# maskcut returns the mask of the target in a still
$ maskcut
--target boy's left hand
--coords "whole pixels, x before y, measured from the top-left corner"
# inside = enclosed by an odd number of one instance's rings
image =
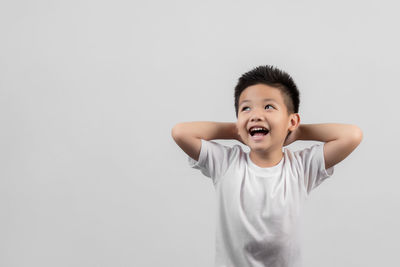
[[[287,146],[292,143],[298,140],[299,140],[299,138],[300,126],[299,124],[299,128],[298,126],[294,131],[293,130],[285,140],[283,146]]]

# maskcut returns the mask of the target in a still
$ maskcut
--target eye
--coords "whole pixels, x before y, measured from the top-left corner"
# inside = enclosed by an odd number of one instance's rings
[[[250,108],[246,106],[242,108],[242,111],[246,109],[246,108]],[[275,108],[271,105],[269,104],[265,106],[265,107],[269,106],[273,108]]]
[[[268,106],[274,107],[273,106],[269,104],[267,106],[266,104],[266,108]]]

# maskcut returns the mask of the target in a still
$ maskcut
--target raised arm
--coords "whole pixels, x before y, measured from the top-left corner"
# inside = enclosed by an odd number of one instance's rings
[[[343,160],[359,145],[363,138],[363,134],[360,128],[357,125],[330,123],[326,123],[324,124],[301,124],[296,131],[298,131],[295,136],[297,140],[314,140],[324,142],[324,150],[325,168],[327,169],[335,165]]]
[[[238,136],[236,124],[232,122],[222,122],[200,121],[195,122],[185,122],[176,124],[172,129],[171,134],[174,140],[183,151],[192,158],[197,161],[199,157],[201,148],[201,139],[205,140],[222,139],[232,139],[239,140],[240,137]]]

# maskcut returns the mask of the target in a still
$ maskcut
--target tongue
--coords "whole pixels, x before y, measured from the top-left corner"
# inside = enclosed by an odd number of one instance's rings
[[[254,136],[262,136],[267,134],[265,133],[260,133],[262,132],[258,133],[255,133]]]

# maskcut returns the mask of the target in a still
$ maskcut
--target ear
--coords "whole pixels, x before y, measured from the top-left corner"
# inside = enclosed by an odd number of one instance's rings
[[[292,132],[298,128],[300,124],[300,117],[298,113],[294,113],[290,115],[290,119],[288,125],[288,129],[291,133]]]

